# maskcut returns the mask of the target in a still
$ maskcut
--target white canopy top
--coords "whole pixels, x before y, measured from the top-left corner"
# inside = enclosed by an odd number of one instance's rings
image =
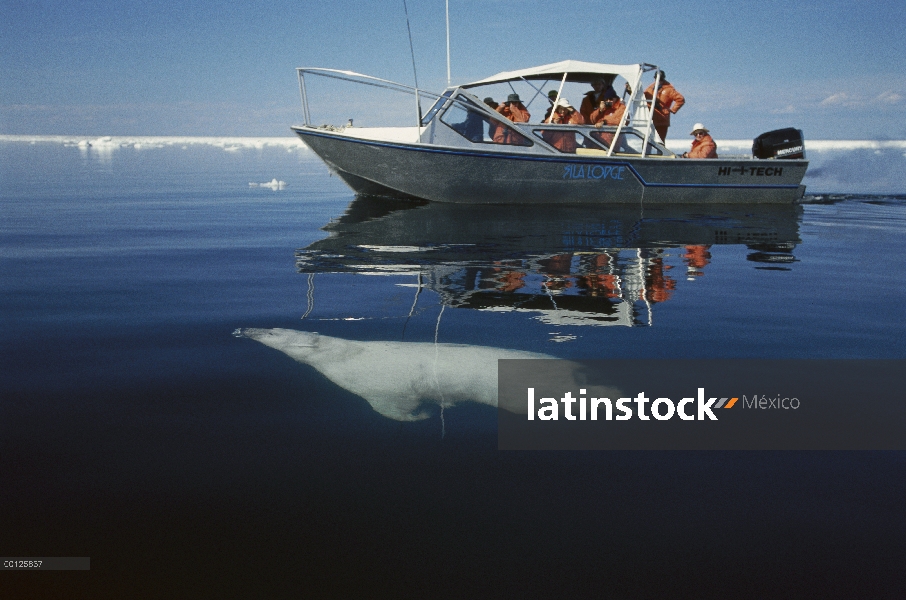
[[[634,64],[628,65],[614,65],[571,60],[567,60],[526,69],[499,73],[491,77],[478,81],[462,85],[461,88],[467,88],[522,79],[529,80],[545,80],[560,79],[567,72],[567,81],[574,82],[589,83],[605,75],[619,75],[629,82],[634,83],[639,79],[644,66],[652,69],[651,65]]]

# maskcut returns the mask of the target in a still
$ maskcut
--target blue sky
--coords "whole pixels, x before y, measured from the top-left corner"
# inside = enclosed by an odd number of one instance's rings
[[[0,134],[173,135],[289,136],[288,125],[302,121],[295,66],[318,66],[349,69],[412,85],[413,76],[402,0],[385,2],[253,0],[241,4],[188,0],[179,3],[129,0],[0,1]],[[684,135],[694,122],[705,122],[717,138],[744,139],[776,127],[797,126],[811,139],[906,139],[906,13],[901,2],[848,3],[838,2],[662,2],[626,3],[577,1],[559,5],[528,0],[450,0],[453,83],[479,79],[494,73],[572,58],[596,62],[659,64],[688,102],[675,118],[670,137]],[[407,0],[420,86],[437,91],[446,84],[444,0]],[[360,109],[343,96],[324,98],[358,119]]]

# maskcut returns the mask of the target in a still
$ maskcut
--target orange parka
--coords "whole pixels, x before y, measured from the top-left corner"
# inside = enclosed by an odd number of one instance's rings
[[[575,132],[571,131],[561,131],[547,130],[542,134],[545,141],[564,153],[576,153],[577,145]],[[584,117],[577,111],[573,109],[565,119],[560,113],[555,112],[552,118],[555,124],[581,125],[586,123]],[[550,118],[545,122],[550,122]]]
[[[509,103],[511,104],[501,103],[496,109],[498,113],[515,123],[529,122],[530,114],[523,103]],[[507,144],[518,143],[515,134],[508,127],[502,126],[498,126],[492,135],[494,143]]]
[[[685,103],[684,97],[667,81],[661,81],[653,111],[653,123],[657,132],[660,136],[662,140],[666,140],[667,129],[670,127],[670,115],[676,113]],[[646,98],[651,102],[654,92],[654,82],[643,92]]]
[[[708,133],[700,139],[695,139],[692,143],[691,149],[687,154],[687,158],[718,158],[716,150],[716,143]]]
[[[596,110],[599,105],[600,101],[610,99],[620,99],[614,90],[612,86],[608,86],[599,94],[592,91],[586,93],[581,102],[579,111],[585,119],[587,123],[593,123],[591,117],[592,113]]]
[[[626,110],[626,105],[618,99],[614,99],[612,108],[596,109],[591,114],[590,123],[597,125],[618,126]]]

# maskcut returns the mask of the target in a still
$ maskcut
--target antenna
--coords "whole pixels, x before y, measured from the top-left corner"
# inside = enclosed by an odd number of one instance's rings
[[[415,97],[417,124],[416,131],[419,132],[417,141],[420,141],[420,131],[422,116],[419,93],[415,60],[414,55],[414,51],[407,7],[405,0],[403,0],[404,10],[406,16],[407,28],[409,40],[415,84]]]
[[[446,0],[446,36],[447,64],[447,87],[451,87],[451,79],[450,56],[450,30],[449,7],[449,0]]]
[[[407,7],[406,0],[403,0],[405,16],[406,16],[407,28],[410,47],[415,84],[415,88],[418,88],[417,76],[413,45],[410,25]]]

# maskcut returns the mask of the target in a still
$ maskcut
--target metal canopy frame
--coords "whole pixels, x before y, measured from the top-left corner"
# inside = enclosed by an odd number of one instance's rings
[[[626,114],[615,130],[614,139],[618,139],[624,129],[631,129],[643,134],[642,158],[646,156],[654,135],[653,120],[654,107],[661,82],[658,66],[647,63],[632,65],[600,65],[575,61],[562,62],[521,71],[505,72],[480,81],[449,88],[440,94],[384,79],[346,70],[308,67],[300,67],[296,69],[298,76],[305,126],[312,126],[305,80],[305,74],[315,75],[414,95],[416,100],[416,115],[417,129],[421,142],[422,116],[420,99],[423,95],[443,104],[434,110],[435,114],[442,111],[451,103],[457,103],[470,110],[479,110],[509,128],[515,125],[479,101],[471,101],[477,97],[468,90],[488,85],[507,83],[512,87],[512,82],[521,81],[529,85],[536,92],[531,101],[540,94],[545,84],[533,85],[531,81],[558,82],[558,100],[565,83],[586,83],[595,77],[608,76],[631,76],[633,80],[626,80],[632,91],[626,105]],[[643,74],[656,70],[654,96],[650,104],[645,98],[641,82]],[[582,68],[590,66],[606,68],[610,70],[568,72],[552,69],[561,65]],[[611,157],[617,144],[611,144],[606,155]],[[468,102],[458,99],[461,94],[471,97]],[[637,118],[641,113],[642,119]]]
[[[419,100],[421,96],[434,98],[435,102],[442,101],[442,105],[435,108],[433,104],[429,112],[440,113],[452,103],[456,103],[469,110],[480,111],[507,127],[514,127],[513,123],[498,113],[492,110],[473,94],[457,86],[450,88],[439,94],[403,84],[350,71],[333,69],[300,67],[296,69],[299,79],[305,125],[312,128],[305,79],[306,73],[349,82],[376,87],[402,93],[416,95],[418,125],[419,131],[423,126]],[[460,95],[466,96],[466,100],[459,100]]]

